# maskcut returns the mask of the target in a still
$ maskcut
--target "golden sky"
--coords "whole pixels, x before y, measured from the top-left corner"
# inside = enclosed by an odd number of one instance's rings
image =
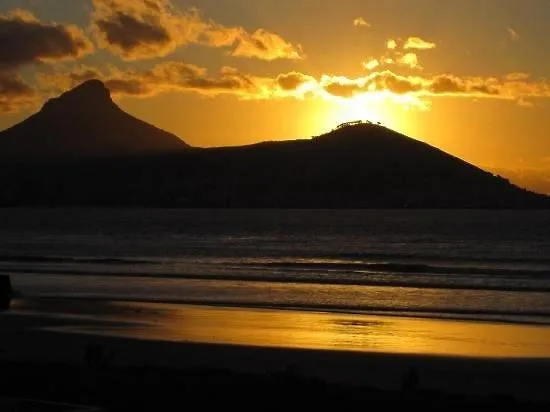
[[[430,0],[229,0],[1,0],[0,5],[0,129],[7,128],[40,109],[46,99],[90,78],[99,78],[107,84],[117,102],[130,113],[175,134],[194,146],[238,145],[267,140],[305,138],[322,133],[345,121],[364,119],[378,122],[428,143],[476,165],[505,176],[524,187],[550,194],[550,42],[550,5],[547,0],[470,0],[452,1]]]

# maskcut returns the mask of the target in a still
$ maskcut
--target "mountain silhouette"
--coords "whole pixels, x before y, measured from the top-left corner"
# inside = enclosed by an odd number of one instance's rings
[[[47,103],[38,114],[0,134],[0,153],[18,153],[0,160],[0,205],[25,206],[131,206],[209,208],[229,207],[242,208],[550,208],[549,198],[517,187],[504,178],[494,175],[436,148],[377,124],[367,122],[347,124],[315,138],[289,141],[266,142],[240,147],[192,148],[175,136],[159,130],[126,114],[113,103],[106,88],[100,82],[90,81]]]
[[[175,135],[166,132],[135,118],[122,110],[112,100],[109,91],[100,80],[90,80],[56,98],[48,100],[40,111],[21,123],[0,133],[0,158],[15,161],[25,161],[29,159],[44,160],[52,158],[59,159],[76,159],[164,152],[184,149],[188,146]]]

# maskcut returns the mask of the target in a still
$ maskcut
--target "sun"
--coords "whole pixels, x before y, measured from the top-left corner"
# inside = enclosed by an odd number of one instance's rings
[[[381,104],[373,101],[365,96],[356,96],[347,99],[343,99],[337,102],[337,107],[334,112],[334,121],[339,124],[346,122],[359,120],[368,121],[375,123],[385,123],[389,120],[388,115]]]
[[[387,127],[393,128],[397,126],[399,118],[396,108],[391,105],[386,99],[378,98],[372,95],[357,95],[352,97],[335,99],[330,102],[330,109],[324,113],[320,123],[326,128],[333,128],[342,123],[361,120],[380,124]]]
[[[359,94],[349,97],[326,98],[316,103],[309,117],[309,127],[314,136],[325,133],[333,129],[340,124],[355,121],[369,121],[406,134],[411,134],[414,130],[414,114],[418,109],[417,101],[409,101],[404,97],[385,92]]]

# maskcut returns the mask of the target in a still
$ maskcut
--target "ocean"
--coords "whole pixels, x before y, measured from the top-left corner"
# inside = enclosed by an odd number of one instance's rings
[[[550,325],[550,211],[472,210],[249,210],[227,209],[205,210],[123,209],[9,209],[0,209],[0,274],[11,274],[14,288],[19,296],[61,297],[291,309],[347,313],[382,314],[396,316],[482,320]]]

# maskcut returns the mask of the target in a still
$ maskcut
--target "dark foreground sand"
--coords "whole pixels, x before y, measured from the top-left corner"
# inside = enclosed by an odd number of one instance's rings
[[[109,410],[180,410],[193,405],[192,409],[235,406],[270,410],[303,407],[336,406],[346,409],[367,408],[369,404],[387,406],[419,405],[423,408],[449,406],[482,405],[527,407],[550,402],[550,360],[542,358],[501,358],[445,356],[339,350],[186,342],[172,337],[164,340],[159,334],[143,340],[143,329],[136,326],[136,317],[140,319],[140,304],[114,317],[112,306],[97,305],[97,313],[104,316],[81,317],[66,307],[78,307],[80,302],[56,302],[64,316],[25,311],[24,305],[9,313],[0,313],[0,397],[21,397],[97,405]],[[131,335],[136,329],[141,331],[138,338]]]

